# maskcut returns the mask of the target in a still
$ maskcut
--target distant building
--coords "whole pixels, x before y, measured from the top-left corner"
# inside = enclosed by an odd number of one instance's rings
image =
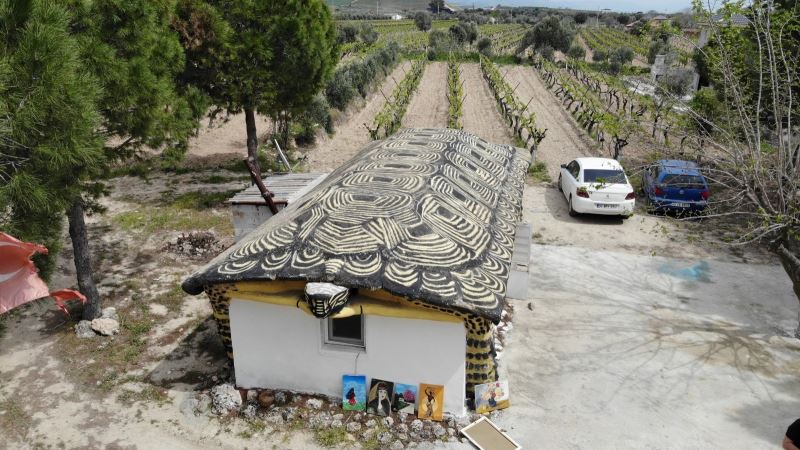
[[[404,18],[405,17],[399,14],[395,14],[391,16],[392,21],[393,20],[403,20]]]
[[[653,27],[658,27],[665,23],[670,23],[671,19],[663,15],[657,15],[649,20],[648,23]]]

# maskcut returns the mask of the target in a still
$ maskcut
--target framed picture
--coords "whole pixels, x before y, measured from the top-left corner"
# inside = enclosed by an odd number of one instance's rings
[[[342,379],[343,383],[342,398],[342,406],[345,411],[364,411],[366,407],[366,377],[362,375],[343,375]]]
[[[396,382],[394,392],[394,400],[392,406],[392,410],[396,412],[401,412],[413,415],[416,411],[415,410],[417,395],[417,386],[398,383]]]
[[[501,430],[493,423],[485,417],[481,418],[461,430],[461,433],[480,450],[520,450],[522,447]]]
[[[509,405],[509,395],[508,382],[503,380],[492,382],[475,386],[475,409],[477,413],[482,414],[495,410],[507,408]]]
[[[443,417],[444,390],[444,386],[438,385],[420,384],[419,389],[418,417],[421,419],[428,419],[437,421],[441,421]]]
[[[392,398],[394,390],[394,383],[378,379],[372,379],[367,400],[367,413],[382,416],[389,416],[391,412]]]

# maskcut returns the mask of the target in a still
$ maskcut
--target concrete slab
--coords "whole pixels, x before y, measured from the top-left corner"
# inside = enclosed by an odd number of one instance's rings
[[[800,413],[800,344],[789,336],[796,325],[798,305],[787,276],[779,265],[746,264],[709,260],[685,260],[570,247],[534,245],[530,270],[531,295],[528,301],[515,301],[514,327],[501,364],[501,377],[509,379],[512,406],[492,419],[525,448],[560,449],[736,449],[779,448],[786,428]]]
[[[507,284],[507,289],[506,294],[509,299],[527,299],[529,283],[528,280],[531,250],[532,226],[530,223],[524,222],[518,225],[515,235],[514,247],[511,270]]]

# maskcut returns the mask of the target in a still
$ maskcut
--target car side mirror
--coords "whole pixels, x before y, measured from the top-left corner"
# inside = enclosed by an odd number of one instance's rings
[[[560,167],[564,169],[566,169],[567,165],[565,164],[561,164]]]

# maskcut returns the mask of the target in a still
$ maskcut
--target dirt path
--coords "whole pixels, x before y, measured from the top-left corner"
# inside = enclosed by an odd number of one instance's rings
[[[348,116],[336,127],[336,131],[333,137],[329,139],[323,132],[315,146],[307,150],[309,167],[310,171],[331,171],[353,156],[371,140],[364,124],[371,124],[373,119],[383,106],[386,101],[380,91],[376,90],[369,94],[363,107],[355,111],[348,112]],[[400,82],[405,72],[410,69],[411,63],[404,60],[381,84],[380,89],[388,96],[394,88],[396,82]]]
[[[472,133],[492,143],[499,144],[513,144],[514,140],[511,130],[504,121],[497,108],[497,104],[487,83],[484,81],[478,64],[462,64],[461,76],[464,83],[464,90],[465,96],[464,105],[463,130]]]
[[[551,177],[556,178],[561,164],[567,163],[574,158],[591,154],[590,148],[593,144],[590,137],[578,127],[573,118],[565,111],[556,98],[546,87],[532,67],[520,66],[512,66],[506,75],[508,83],[512,86],[517,86],[516,97],[524,104],[530,103],[528,109],[536,114],[536,121],[537,127],[547,129],[547,135],[540,145],[537,155],[537,160],[545,162]]]
[[[442,128],[447,127],[449,115],[449,104],[446,96],[447,82],[447,64],[443,62],[432,62],[426,66],[423,76],[403,118],[402,128]]]
[[[226,122],[222,116],[209,125],[207,119],[198,131],[198,135],[189,140],[187,156],[194,156],[203,157],[221,154],[240,154],[242,158],[247,155],[245,118],[243,112],[229,117]],[[259,134],[259,142],[263,142],[268,136],[272,126],[271,120],[265,116],[257,115],[256,120],[257,129]]]

